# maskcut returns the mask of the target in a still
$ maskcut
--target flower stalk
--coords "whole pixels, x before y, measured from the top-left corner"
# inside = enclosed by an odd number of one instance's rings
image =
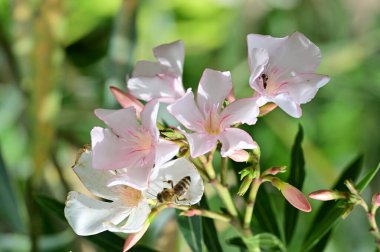
[[[243,226],[244,230],[249,230],[250,228],[250,224],[252,219],[254,207],[256,201],[257,195],[259,188],[263,181],[261,180],[260,175],[260,168],[259,164],[258,164],[254,166],[254,168],[256,177],[253,179],[246,206],[245,216],[244,217]]]

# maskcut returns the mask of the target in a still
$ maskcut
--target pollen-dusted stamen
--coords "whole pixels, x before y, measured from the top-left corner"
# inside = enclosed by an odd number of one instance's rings
[[[213,105],[210,109],[206,115],[204,127],[206,132],[207,132],[212,135],[218,135],[220,132],[220,118],[217,107],[216,105]]]
[[[119,190],[119,196],[121,201],[128,207],[137,207],[143,196],[141,191],[128,186],[122,186]]]

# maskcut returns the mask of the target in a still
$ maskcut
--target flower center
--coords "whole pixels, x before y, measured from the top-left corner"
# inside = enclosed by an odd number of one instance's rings
[[[137,152],[144,155],[144,154],[148,154],[154,146],[155,142],[150,132],[144,128],[142,126],[139,130],[129,134],[131,136],[128,140],[132,147],[134,152]]]
[[[142,195],[141,191],[128,186],[121,186],[119,190],[119,196],[121,201],[128,207],[137,207],[137,206],[142,199]]]
[[[213,105],[210,109],[206,115],[204,127],[205,131],[213,135],[218,135],[220,132],[220,118],[219,114],[217,110],[217,106],[215,105]]]

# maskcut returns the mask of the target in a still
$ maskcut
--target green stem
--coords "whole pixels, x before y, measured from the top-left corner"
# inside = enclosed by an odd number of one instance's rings
[[[215,188],[219,196],[220,197],[229,213],[234,217],[236,217],[238,216],[238,212],[235,206],[235,204],[230,193],[230,192],[227,187],[223,186],[218,180],[215,179],[211,181],[211,182]]]
[[[221,183],[223,186],[227,186],[227,178],[228,162],[228,158],[224,157],[222,157],[221,160]]]
[[[248,199],[246,206],[246,209],[244,218],[243,227],[246,231],[250,230],[250,224],[252,220],[253,213],[254,207],[256,201],[257,195],[259,188],[263,181],[260,177],[260,167],[258,163],[253,167],[255,171],[255,179],[253,179]]]
[[[178,209],[184,211],[184,213],[183,215],[187,216],[187,215],[191,216],[192,215],[197,215],[209,218],[226,222],[231,222],[232,218],[230,216],[223,214],[207,210],[204,209],[194,208],[186,206],[176,205],[173,204],[169,206],[169,207]]]
[[[376,222],[375,216],[376,216],[375,208],[373,206],[372,208],[367,214],[369,222],[370,227],[370,231],[373,236],[374,236],[376,245],[377,246],[377,250],[380,252],[380,232]]]

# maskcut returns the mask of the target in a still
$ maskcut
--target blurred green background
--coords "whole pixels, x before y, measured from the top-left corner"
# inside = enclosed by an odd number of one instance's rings
[[[0,185],[0,251],[65,251],[97,251],[90,243],[76,237],[68,226],[60,222],[37,205],[33,198],[35,194],[49,195],[63,202],[69,189],[85,191],[70,168],[74,161],[78,150],[83,144],[90,143],[90,129],[102,123],[95,118],[92,111],[97,107],[120,108],[107,89],[111,84],[125,90],[125,78],[137,60],[145,59],[153,60],[152,47],[179,39],[184,41],[186,50],[184,76],[185,87],[196,87],[205,67],[232,72],[237,97],[248,97],[252,92],[248,85],[246,34],[258,33],[281,37],[298,30],[303,33],[322,49],[322,63],[318,72],[332,76],[330,83],[320,91],[312,102],[303,106],[303,117],[297,121],[278,109],[262,119],[252,128],[253,136],[261,147],[264,168],[275,165],[289,164],[290,150],[299,122],[303,125],[305,133],[304,147],[307,169],[307,175],[304,189],[305,193],[331,186],[344,166],[360,153],[365,154],[365,169],[373,168],[380,159],[380,2],[376,0],[252,0],[145,0],[141,1],[101,0],[12,0],[0,0],[0,142],[2,159]],[[334,232],[326,251],[368,251],[374,247],[362,209],[356,209]],[[174,251],[175,237],[180,237],[170,211],[161,217],[159,225],[166,228],[152,228],[142,242],[159,250]],[[380,190],[379,176],[368,190],[366,195]],[[175,246],[178,250],[187,249],[182,238]],[[302,213],[302,219],[309,220],[311,216]],[[40,241],[38,250],[34,245],[36,240]],[[320,204],[312,201],[314,209]],[[232,247],[226,247],[226,251],[234,251]]]

